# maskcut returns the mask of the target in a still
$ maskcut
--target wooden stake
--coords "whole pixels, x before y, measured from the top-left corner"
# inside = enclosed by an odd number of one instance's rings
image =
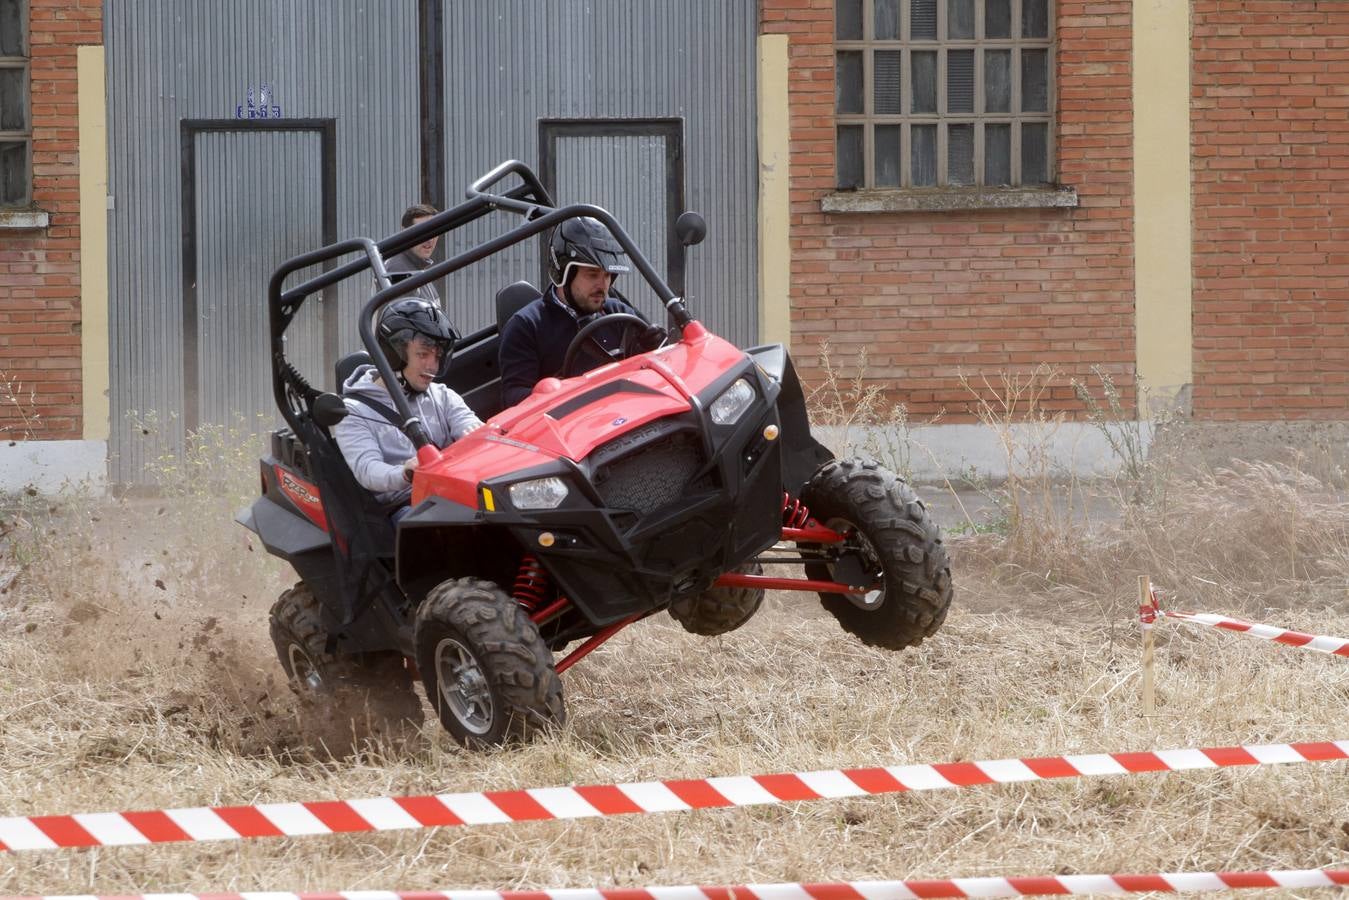
[[[1142,616],[1142,608],[1151,605],[1151,593],[1150,578],[1145,575],[1139,577],[1139,593],[1140,613],[1143,635],[1142,678],[1142,694],[1143,716],[1154,716],[1155,708],[1154,677],[1154,664],[1155,644],[1154,623]]]

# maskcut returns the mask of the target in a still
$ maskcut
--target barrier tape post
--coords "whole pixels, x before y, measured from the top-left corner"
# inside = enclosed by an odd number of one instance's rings
[[[1142,712],[1145,717],[1153,716],[1155,712],[1155,692],[1154,677],[1155,655],[1155,635],[1154,626],[1157,618],[1156,609],[1152,602],[1152,589],[1149,575],[1142,575],[1138,577],[1139,595],[1139,615],[1143,638],[1142,665]]]

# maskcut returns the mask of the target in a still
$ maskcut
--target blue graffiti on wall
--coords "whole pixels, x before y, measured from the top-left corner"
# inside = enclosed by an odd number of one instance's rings
[[[252,86],[248,87],[245,103],[236,105],[235,114],[235,119],[258,119],[281,118],[282,114],[281,106],[275,103],[271,84],[265,83],[260,84],[255,95],[255,90]]]

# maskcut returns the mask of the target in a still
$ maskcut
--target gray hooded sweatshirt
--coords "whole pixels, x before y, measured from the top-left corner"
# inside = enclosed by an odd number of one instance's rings
[[[347,463],[362,486],[373,492],[380,503],[388,504],[409,499],[412,489],[403,476],[403,462],[416,455],[412,442],[399,428],[385,419],[381,414],[351,397],[367,397],[396,411],[392,398],[383,383],[375,381],[379,371],[372,365],[362,365],[357,368],[343,385],[345,403],[350,414],[332,430]],[[426,392],[413,394],[410,400],[413,414],[419,417],[428,437],[435,446],[443,448],[482,424],[457,393],[442,384],[433,383]]]

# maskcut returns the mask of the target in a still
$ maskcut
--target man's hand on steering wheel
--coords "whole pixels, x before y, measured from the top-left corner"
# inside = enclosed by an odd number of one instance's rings
[[[583,348],[597,350],[601,359],[616,361],[638,353],[655,349],[662,345],[668,337],[664,329],[649,323],[638,315],[618,312],[599,316],[582,326],[567,348],[559,376],[564,378],[573,376],[573,364]],[[599,328],[608,325],[620,326],[623,330],[618,348],[611,352],[601,344],[595,335]]]
[[[638,335],[636,342],[641,352],[648,352],[656,350],[665,344],[668,339],[668,334],[665,329],[657,325],[649,325],[645,331]]]

